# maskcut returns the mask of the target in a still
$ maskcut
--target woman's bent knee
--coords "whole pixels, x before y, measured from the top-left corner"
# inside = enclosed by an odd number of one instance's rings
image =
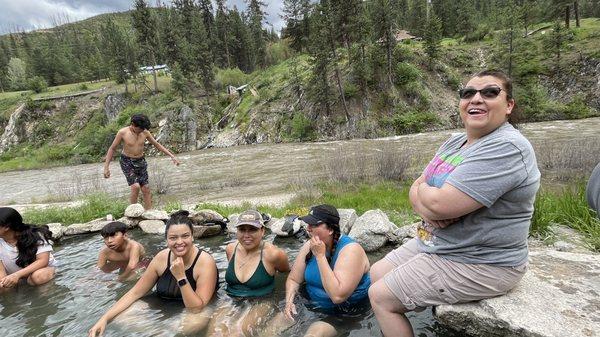
[[[44,284],[48,282],[54,278],[55,274],[55,268],[53,267],[48,267],[37,270],[30,275],[27,280],[30,285],[39,285]]]

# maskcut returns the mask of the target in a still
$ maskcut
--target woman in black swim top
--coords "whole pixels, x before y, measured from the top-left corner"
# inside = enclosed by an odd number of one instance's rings
[[[193,243],[193,226],[187,211],[179,211],[171,216],[166,225],[167,248],[158,253],[152,260],[143,275],[133,287],[107,311],[89,331],[89,336],[102,335],[108,322],[121,313],[137,300],[146,294],[156,285],[158,297],[170,299],[181,299],[188,310],[198,313],[204,309],[216,291],[218,273],[215,261],[211,255],[195,247]],[[193,327],[181,326],[188,333],[190,329],[198,330],[204,327],[208,322],[210,315],[204,315],[193,320]]]

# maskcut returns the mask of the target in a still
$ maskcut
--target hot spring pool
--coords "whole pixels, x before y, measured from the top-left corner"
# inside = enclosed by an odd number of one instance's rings
[[[99,234],[66,238],[54,247],[54,254],[60,264],[56,278],[48,284],[38,287],[22,286],[13,291],[0,295],[0,336],[8,337],[17,336],[86,336],[89,329],[112,304],[133,286],[134,282],[123,283],[116,280],[116,274],[104,274],[96,269],[97,254],[104,244]],[[151,297],[145,301],[143,308],[137,312],[133,321],[126,324],[114,321],[108,324],[105,336],[176,336],[175,329],[183,311],[183,305],[167,302],[157,302]],[[224,246],[234,238],[223,235],[207,239],[195,240],[196,244],[211,254],[215,258],[219,271],[220,281],[216,299],[212,305],[230,300],[225,293],[224,276],[227,264]],[[459,335],[444,328],[435,322],[430,309],[423,312],[409,314],[416,336],[423,337],[455,337]],[[371,310],[357,319],[349,319],[337,327],[342,336],[381,336],[378,324]],[[298,309],[297,324],[285,332],[282,336],[301,336],[310,324],[316,320],[317,314],[305,308],[306,299],[299,297],[296,304]],[[145,245],[148,255],[153,256],[166,246],[164,237],[146,234],[136,229],[129,233],[130,237]],[[271,241],[286,250],[292,262],[302,243],[294,238],[276,238],[272,235],[267,235],[266,240]],[[276,289],[273,295],[275,301],[283,308],[285,275],[278,275],[276,279]],[[372,263],[380,259],[386,252],[368,254]],[[237,305],[231,310],[241,310]],[[197,336],[205,336],[201,333]]]

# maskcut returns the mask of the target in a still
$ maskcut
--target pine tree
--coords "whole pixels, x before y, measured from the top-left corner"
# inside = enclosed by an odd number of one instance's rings
[[[179,64],[176,61],[171,67],[171,72],[172,76],[171,87],[174,92],[181,97],[182,103],[189,95],[189,91],[188,82],[181,71]]]
[[[213,8],[211,0],[198,0],[198,6],[201,14],[205,32],[206,36],[206,44],[209,46],[214,46],[217,40],[216,35],[215,18],[213,15]],[[211,63],[215,61],[216,57],[216,48],[211,51]]]
[[[232,63],[230,49],[231,39],[230,26],[228,14],[225,5],[225,0],[216,0],[217,8],[215,19],[216,39],[216,60],[219,66],[221,67],[232,68]]]
[[[104,56],[105,62],[110,63],[111,77],[118,83],[124,83],[126,92],[128,92],[128,81],[133,74],[131,72],[132,70],[136,71],[134,52],[132,42],[128,40],[126,34],[114,22],[110,17],[106,23],[101,26],[101,32]]]
[[[266,49],[265,34],[262,25],[264,20],[265,14],[262,8],[265,6],[265,3],[259,0],[248,0],[248,24],[253,43],[253,48],[252,53],[255,66],[263,67],[266,63]]]
[[[235,5],[229,16],[232,30],[232,40],[233,40],[231,52],[236,65],[239,69],[245,72],[252,72],[254,69],[254,65],[252,57],[253,44],[249,30],[243,21]]]
[[[157,78],[155,66],[157,65],[155,51],[159,49],[159,43],[157,35],[157,25],[156,20],[149,8],[145,0],[135,0],[135,10],[132,12],[133,26],[136,32],[137,41],[141,51],[141,56],[145,62],[150,62],[153,68],[152,70],[154,85],[154,93],[158,92]]]
[[[283,15],[280,16],[285,20],[286,25],[282,31],[282,38],[291,38],[291,48],[299,52],[306,50],[309,36],[308,21],[309,23],[309,15],[311,8],[309,0],[283,0]]]
[[[396,44],[396,40],[392,31],[393,25],[391,4],[389,0],[376,0],[371,5],[372,7],[370,11],[371,15],[371,24],[373,31],[373,37],[377,45],[381,46],[385,51],[387,67],[386,71],[387,75],[387,81],[391,87],[393,85],[392,58],[392,52]]]
[[[431,13],[426,25],[425,24],[424,41],[425,51],[428,56],[429,60],[429,65],[431,69],[435,61],[439,56],[440,43],[442,38],[442,23],[440,19],[434,14],[436,13]]]

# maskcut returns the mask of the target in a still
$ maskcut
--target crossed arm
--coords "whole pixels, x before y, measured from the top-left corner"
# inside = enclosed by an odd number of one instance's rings
[[[480,203],[455,187],[445,182],[441,188],[428,185],[424,175],[421,175],[412,185],[409,192],[409,198],[412,206],[415,212],[428,222],[437,227],[445,227],[454,222],[459,218],[484,206]]]
[[[28,266],[9,275],[1,275],[6,273],[3,264],[0,270],[0,288],[11,288],[15,286],[21,278],[25,278],[40,269],[47,267],[49,263],[50,252],[44,252],[36,255],[36,260],[30,264]]]

